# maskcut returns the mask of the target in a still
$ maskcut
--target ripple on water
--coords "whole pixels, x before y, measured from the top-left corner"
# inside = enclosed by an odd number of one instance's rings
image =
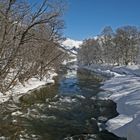
[[[104,100],[101,98],[99,98],[102,93],[106,93],[106,91],[101,91],[100,86],[101,78],[98,77],[89,72],[79,71],[81,72],[73,72],[66,76],[61,76],[56,84],[49,87],[45,87],[30,94],[21,97],[19,103],[13,103],[12,101],[2,107],[1,108],[0,122],[2,122],[0,125],[0,138],[5,137],[11,139],[20,139],[41,140],[119,140],[119,138],[105,130],[106,127],[105,124],[107,120],[117,115],[116,109],[116,105],[110,100]]]

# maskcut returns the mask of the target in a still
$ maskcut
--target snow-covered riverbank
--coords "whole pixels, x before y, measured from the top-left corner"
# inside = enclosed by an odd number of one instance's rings
[[[96,72],[104,75],[111,76],[110,80],[105,81],[103,84],[102,89],[106,90],[111,91],[111,92],[110,96],[106,97],[116,102],[117,104],[117,110],[120,115],[115,118],[112,119],[107,122],[107,129],[112,132],[121,137],[127,137],[127,140],[139,140],[140,138],[140,66],[132,65],[134,66],[130,66],[124,67],[126,66],[121,67],[103,66],[95,66],[87,67],[87,68]]]
[[[50,83],[54,83],[54,82],[53,78],[58,75],[54,72],[49,72],[49,76],[48,78],[44,78],[44,79],[40,81],[38,78],[32,78],[27,81],[29,82],[25,82],[25,86],[24,86],[20,83],[19,83],[10,91],[4,94],[2,93],[0,93],[0,103],[6,102],[12,95],[12,97],[21,96],[23,94],[24,94],[31,90],[36,89],[42,86]]]

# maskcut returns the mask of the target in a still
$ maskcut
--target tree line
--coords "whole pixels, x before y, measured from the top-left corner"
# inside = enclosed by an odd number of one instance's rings
[[[48,75],[48,70],[56,70],[67,54],[63,50],[59,48],[61,40],[63,40],[62,31],[64,24],[62,17],[63,13],[65,9],[65,3],[60,0],[43,0],[39,3],[30,4],[28,0],[0,0],[0,92],[4,93],[9,90],[13,88],[20,81],[24,86],[24,82],[33,77],[38,77],[41,81],[43,77]]]
[[[78,52],[78,59],[79,63],[83,65],[100,64],[120,65],[128,65],[135,64],[139,63],[140,49],[140,31],[138,27],[134,26],[125,26],[117,28],[114,32],[110,26],[108,26],[104,28],[100,35],[96,38],[85,39]]]

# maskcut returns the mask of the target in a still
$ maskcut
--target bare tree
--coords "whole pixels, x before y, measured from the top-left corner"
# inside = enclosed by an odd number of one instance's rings
[[[1,5],[0,14],[0,28],[1,32],[0,37],[0,86],[1,92],[5,92],[10,89],[14,85],[15,81],[19,81],[24,84],[24,82],[30,78],[35,76],[40,75],[40,80],[46,74],[48,69],[53,69],[57,62],[59,65],[62,60],[63,62],[63,57],[61,57],[66,55],[59,47],[59,41],[63,39],[62,36],[61,31],[63,28],[63,23],[62,16],[64,11],[65,5],[62,1],[58,0],[44,0],[39,4],[31,5],[25,0],[0,0],[0,7]]]
[[[124,27],[118,28],[116,31],[115,39],[116,47],[120,56],[120,60],[122,64],[128,65],[130,63],[135,63],[136,61],[136,60],[138,53],[138,49],[139,49],[138,47],[139,43],[138,45],[139,37],[139,33],[138,29],[134,26],[126,26]]]
[[[85,65],[96,64],[98,63],[99,64],[103,63],[113,65],[122,65],[135,64],[137,63],[139,59],[140,41],[140,32],[138,28],[134,26],[126,26],[118,28],[114,33],[112,29],[113,28],[106,26],[108,27],[105,27],[101,34],[98,38],[97,40],[91,39],[85,40],[83,44],[82,43],[81,48],[78,53],[78,59],[81,64]]]

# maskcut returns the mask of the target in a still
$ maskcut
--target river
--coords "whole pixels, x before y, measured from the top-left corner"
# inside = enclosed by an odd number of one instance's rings
[[[56,83],[53,85],[47,85],[39,89],[24,95],[16,102],[12,99],[0,105],[0,140],[125,140],[118,137],[113,134],[108,132],[105,124],[107,120],[112,118],[118,115],[116,111],[116,105],[113,101],[109,100],[102,99],[102,93],[107,93],[107,91],[104,91],[100,88],[102,84],[101,82],[106,79],[106,78],[89,71],[82,69],[78,70],[72,69],[64,69],[58,73],[60,74],[56,78]]]

